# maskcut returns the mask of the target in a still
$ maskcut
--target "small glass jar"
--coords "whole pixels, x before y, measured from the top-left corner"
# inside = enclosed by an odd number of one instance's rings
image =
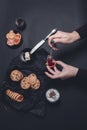
[[[24,30],[26,26],[25,20],[20,17],[16,19],[15,23],[18,30]]]
[[[56,61],[54,61],[53,57],[50,55],[48,55],[47,58],[47,66],[52,67],[54,67],[56,65]]]

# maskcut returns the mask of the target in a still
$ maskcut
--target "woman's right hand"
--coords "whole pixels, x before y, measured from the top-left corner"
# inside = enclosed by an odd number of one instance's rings
[[[69,44],[74,42],[80,39],[80,34],[79,36],[78,32],[74,31],[70,33],[69,32],[57,31],[56,33],[48,38],[48,45],[54,49],[54,50],[58,49],[54,46],[52,46],[51,41],[54,41],[52,42],[59,44],[57,43],[65,44]]]

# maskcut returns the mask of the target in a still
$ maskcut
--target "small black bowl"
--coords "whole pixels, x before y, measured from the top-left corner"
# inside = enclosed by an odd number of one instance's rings
[[[19,19],[18,17],[15,21],[15,24],[18,30],[22,31],[23,30],[27,27],[26,26],[25,20],[19,17]]]
[[[25,63],[31,63],[32,61],[32,56],[30,56],[30,60],[26,60],[25,58],[25,54],[26,52],[30,52],[31,49],[29,48],[25,48],[25,49],[21,51],[20,56],[20,60]]]

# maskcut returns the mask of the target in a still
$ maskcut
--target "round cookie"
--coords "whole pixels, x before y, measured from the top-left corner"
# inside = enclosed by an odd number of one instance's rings
[[[21,81],[20,85],[22,89],[29,89],[31,85],[29,81],[29,78],[28,77],[24,77]]]
[[[36,89],[36,90],[40,88],[40,81],[41,80],[37,79],[35,84],[31,86],[31,88]]]
[[[37,78],[36,74],[32,73],[29,75],[28,74],[29,81],[31,85],[34,85],[36,82]]]
[[[21,71],[17,70],[13,70],[10,75],[11,80],[14,81],[18,82],[19,81],[23,78],[23,75]]]

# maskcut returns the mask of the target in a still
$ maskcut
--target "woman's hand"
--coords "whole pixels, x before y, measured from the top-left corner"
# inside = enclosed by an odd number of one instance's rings
[[[73,77],[75,77],[77,74],[79,69],[70,65],[68,65],[64,63],[61,61],[56,61],[57,64],[61,66],[62,66],[63,70],[62,68],[62,71],[58,70],[56,66],[55,65],[53,69],[52,69],[48,66],[47,65],[48,72],[45,72],[45,73],[49,78],[54,79],[63,79],[61,80],[67,79]]]
[[[56,47],[52,46],[51,41],[55,41],[53,42],[56,43],[59,44],[57,43],[65,44],[69,44],[74,42],[80,39],[80,34],[79,36],[78,32],[74,31],[70,33],[61,31],[57,31],[56,33],[48,38],[48,45],[54,49],[55,51]]]

